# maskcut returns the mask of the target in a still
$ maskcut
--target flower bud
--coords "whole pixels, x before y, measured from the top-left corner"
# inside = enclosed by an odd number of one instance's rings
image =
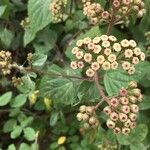
[[[82,113],[86,112],[86,107],[87,106],[83,105],[81,107],[80,105],[79,111]]]
[[[125,88],[121,88],[119,92],[120,96],[124,97],[127,96],[128,93],[126,89]]]
[[[128,118],[126,114],[122,113],[119,113],[119,118],[121,122],[126,122]]]
[[[131,103],[136,103],[137,102],[137,98],[134,96],[129,96],[129,99]]]
[[[121,133],[121,129],[119,127],[115,127],[113,130],[115,134],[117,134]]]
[[[82,119],[83,114],[82,113],[78,113],[76,116],[77,120],[79,121],[83,120]]]
[[[111,108],[108,106],[106,106],[103,110],[103,111],[106,115],[110,115],[111,112]]]
[[[120,100],[121,104],[126,105],[130,102],[129,101],[127,97],[120,97]]]
[[[131,120],[132,121],[136,121],[137,117],[137,115],[133,113],[131,113],[130,112],[129,117]]]
[[[139,97],[141,93],[141,90],[137,88],[135,89],[132,90],[132,91],[134,95],[135,96]]]
[[[93,107],[89,106],[87,107],[86,108],[86,112],[88,115],[92,115],[93,113],[93,109],[94,111]]]
[[[130,111],[130,107],[128,105],[124,105],[124,107],[123,105],[121,109],[123,113],[128,114]]]
[[[110,101],[110,105],[113,107],[117,107],[119,103],[118,99],[114,98],[113,97]]]
[[[135,81],[131,81],[128,86],[130,88],[137,88],[137,82]]]
[[[130,108],[133,113],[137,113],[139,110],[139,109],[138,105],[133,104],[129,106],[131,107]]]
[[[141,93],[137,100],[140,102],[144,101],[143,100],[143,95]]]
[[[112,112],[110,115],[110,119],[114,121],[117,121],[119,117],[117,113],[116,112]]]
[[[122,133],[126,135],[130,133],[130,129],[128,128],[123,128],[122,131]]]
[[[82,114],[82,119],[83,121],[87,121],[89,118],[89,116],[85,113],[86,114]]]
[[[115,122],[111,121],[113,120],[108,119],[106,123],[108,128],[109,128],[113,129],[115,126]]]
[[[129,126],[130,128],[131,123],[132,123],[130,119],[128,119],[124,124],[124,126],[128,128]]]
[[[89,124],[93,125],[94,124],[96,123],[96,118],[95,117],[91,117],[90,119],[89,117]]]
[[[134,129],[136,126],[136,122],[132,122],[130,126],[131,129]]]

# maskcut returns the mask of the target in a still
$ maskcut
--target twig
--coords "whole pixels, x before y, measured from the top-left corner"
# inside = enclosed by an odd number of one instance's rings
[[[95,107],[96,110],[103,102],[104,101],[106,101],[109,105],[109,99],[105,94],[103,90],[103,87],[99,84],[99,80],[98,73],[96,72],[94,77],[94,81],[99,93],[100,97],[102,97],[102,99]]]

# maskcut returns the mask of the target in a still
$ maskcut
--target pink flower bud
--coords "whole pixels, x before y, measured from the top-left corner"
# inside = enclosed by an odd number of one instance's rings
[[[123,105],[121,109],[123,113],[128,114],[130,111],[130,107],[128,105],[124,105],[124,107]]]
[[[119,103],[118,99],[114,98],[113,97],[110,101],[110,105],[113,107],[117,107]]]
[[[116,0],[113,1],[113,5],[116,9],[117,8],[120,6],[120,1]]]
[[[110,14],[109,13],[108,11],[103,11],[102,14],[102,19],[108,19]]]
[[[119,95],[123,97],[127,96],[128,92],[127,91],[125,88],[121,88],[119,91]]]

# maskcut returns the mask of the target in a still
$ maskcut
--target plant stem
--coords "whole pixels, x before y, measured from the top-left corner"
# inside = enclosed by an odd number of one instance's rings
[[[96,110],[103,102],[104,101],[106,101],[109,105],[109,99],[105,94],[103,90],[103,88],[99,83],[99,77],[97,72],[96,72],[94,77],[94,81],[100,96],[101,98],[102,96],[102,99],[95,107]]]

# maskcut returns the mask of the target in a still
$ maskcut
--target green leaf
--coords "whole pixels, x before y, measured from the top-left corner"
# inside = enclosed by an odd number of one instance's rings
[[[29,0],[28,3],[28,13],[30,21],[30,29],[26,31],[28,33],[25,33],[26,38],[24,38],[24,44],[25,46],[29,43],[34,39],[37,32],[41,30],[48,25],[51,21],[51,14],[49,10],[49,5],[51,1],[52,0]],[[27,37],[30,37],[28,40]]]
[[[35,53],[34,55],[33,53],[32,61],[32,65],[35,66],[41,66],[45,63],[47,59],[47,55],[46,55],[39,53]]]
[[[20,148],[19,146],[19,150],[31,150],[31,148],[29,147],[30,146],[25,143],[21,143]]]
[[[107,93],[111,96],[117,94],[119,89],[122,87],[126,87],[131,80],[140,81],[150,69],[150,63],[148,62],[143,62],[139,63],[136,67],[136,71],[134,75],[130,75],[126,72],[119,68],[118,70],[114,71],[113,70],[106,72],[105,76],[104,77],[104,83]]]
[[[85,102],[83,101],[90,102],[88,101],[95,102],[97,100],[99,100],[99,94],[97,89],[95,85],[94,83],[93,85],[93,82],[84,81],[84,83],[83,81],[79,88],[78,96],[80,100],[80,101]]]
[[[10,48],[10,46],[14,37],[14,36],[13,32],[9,30],[6,28],[1,28],[0,26],[0,40],[2,44],[5,48]]]
[[[32,141],[36,138],[35,137],[36,134],[33,128],[29,127],[28,127],[24,129],[23,128],[24,133],[24,137],[27,139],[25,140]]]
[[[8,92],[4,94],[0,97],[0,106],[4,106],[7,105],[10,101],[12,97],[12,92]]]
[[[130,145],[130,150],[147,150],[147,148],[141,143],[135,143],[134,145]]]
[[[150,109],[150,96],[144,96],[144,97],[143,101],[139,104],[140,110],[145,110]]]
[[[2,17],[5,11],[7,6],[5,5],[1,6],[0,7],[0,17]]]
[[[23,106],[26,102],[27,99],[27,95],[23,94],[19,94],[18,97],[17,95],[13,101],[12,100],[11,107],[15,107],[14,108]]]
[[[52,111],[50,119],[50,125],[53,126],[57,123],[59,116],[59,112],[57,111]]]
[[[17,121],[15,119],[11,119],[7,121],[6,121],[4,125],[3,130],[5,133],[11,132],[15,127],[17,125]]]
[[[66,75],[72,75],[76,74],[76,76],[78,76],[77,72],[76,72],[69,68],[59,68],[58,66],[54,65],[53,66],[49,68],[49,73],[55,74],[56,72],[59,76],[47,77],[43,77],[43,80],[42,78],[41,83],[39,89],[41,95],[47,97],[48,97],[54,100],[54,103],[62,103],[67,105],[77,103],[78,101],[77,94],[79,86],[81,82],[82,81],[68,78],[67,79]],[[61,77],[61,74],[62,76],[66,76],[65,77]]]
[[[29,117],[27,118],[22,121],[20,121],[21,125],[23,128],[29,125],[33,122],[33,117]]]
[[[33,40],[34,40],[34,39],[36,35],[35,33],[32,33],[30,28],[26,28],[28,29],[25,29],[24,38],[23,36],[24,43],[24,47],[28,44]]]
[[[21,133],[22,131],[22,127],[20,126],[16,126],[12,132],[11,133],[11,137],[12,139],[16,139]]]
[[[55,45],[57,38],[57,34],[55,30],[52,30],[48,28],[47,28],[43,30],[37,34],[37,38],[35,40],[33,44],[34,47],[36,52],[44,54],[47,54]]]
[[[9,146],[7,150],[16,150],[16,148],[14,144],[13,144],[9,145]]]
[[[148,128],[145,124],[142,124],[138,125],[135,129],[134,128],[128,136],[126,135],[118,135],[117,138],[118,142],[123,145],[131,145],[131,144],[133,145],[137,143],[141,143],[145,138],[148,132]]]

